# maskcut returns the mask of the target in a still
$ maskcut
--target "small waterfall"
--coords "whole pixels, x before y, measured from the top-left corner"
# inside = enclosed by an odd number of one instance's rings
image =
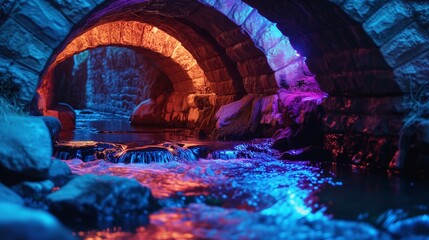
[[[160,163],[164,163],[172,161],[174,157],[172,153],[168,149],[161,147],[157,147],[149,146],[151,147],[144,146],[146,147],[141,147],[129,149],[126,149],[116,155],[112,162],[117,163],[145,163],[147,164],[153,162]]]
[[[102,159],[110,161],[118,152],[122,151],[125,147],[124,145],[108,143],[104,143],[88,141],[82,142],[75,142],[61,143],[57,144],[54,148],[54,157],[59,159],[66,160],[77,158],[83,160],[84,162],[88,162],[100,159]]]
[[[241,152],[234,150],[217,150],[208,154],[207,158],[210,159],[219,159],[224,160],[235,159],[243,157],[241,153]]]
[[[199,160],[192,150],[187,148],[180,144],[166,143],[161,145],[147,146],[125,149],[121,152],[116,155],[112,162],[117,163],[149,163],[153,162],[158,163],[164,163],[172,161],[185,162],[195,162]]]

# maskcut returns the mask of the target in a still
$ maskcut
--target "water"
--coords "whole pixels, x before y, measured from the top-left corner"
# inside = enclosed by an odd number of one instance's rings
[[[172,158],[162,163],[151,161],[147,163],[125,163],[130,161],[116,161],[95,160],[98,155],[86,162],[80,159],[66,160],[75,174],[98,173],[137,179],[141,184],[150,188],[154,196],[159,199],[162,209],[150,215],[150,224],[132,229],[121,226],[114,228],[85,231],[76,231],[76,235],[85,239],[292,239],[354,239],[429,238],[429,184],[424,181],[418,181],[384,173],[373,173],[349,167],[341,167],[330,164],[277,160],[275,152],[268,151],[269,139],[246,143],[202,141],[160,131],[156,132],[156,142],[143,132],[134,132],[108,131],[98,127],[89,135],[82,136],[79,131],[85,132],[83,128],[75,132],[74,140],[85,141],[97,139],[107,139],[117,147],[118,151],[125,151],[128,147],[134,150],[149,145],[168,149],[173,145]],[[205,150],[198,160],[189,156],[191,149],[195,154],[195,149]],[[119,138],[113,134],[123,140],[129,135],[132,141],[112,141]],[[185,148],[186,155],[180,155],[177,151]]]

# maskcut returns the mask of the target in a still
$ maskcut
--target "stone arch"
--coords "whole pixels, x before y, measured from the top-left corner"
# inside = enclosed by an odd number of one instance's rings
[[[251,9],[239,1],[215,0],[205,0],[203,8],[199,1],[157,1],[158,6],[144,5],[141,11],[147,16],[151,12],[163,17],[161,23],[163,31],[167,28],[168,19],[173,19],[183,25],[189,25],[197,35],[192,41],[182,42],[197,49],[199,45],[192,45],[204,33],[208,33],[210,39],[215,40],[216,44],[215,51],[219,47],[234,64],[240,75],[234,82],[242,80],[246,90],[240,93],[268,93],[276,89],[273,69],[264,69],[268,63],[266,55],[258,53],[254,56],[249,56],[253,51],[258,38],[252,39],[249,44],[249,37],[244,36],[241,28],[237,26],[241,12],[248,23],[261,23],[257,21],[249,21],[254,16],[262,16],[274,23],[281,33],[289,37],[292,46],[307,58],[307,63],[317,79],[322,89],[330,94],[324,106],[326,112],[325,129],[327,133],[365,136],[360,138],[368,140],[368,136],[397,136],[405,115],[413,111],[409,106],[414,104],[410,93],[421,95],[422,102],[426,97],[425,87],[429,73],[427,61],[429,45],[428,20],[428,3],[424,1],[413,1],[393,0],[377,1],[339,0],[309,1],[289,0],[283,1],[267,0],[263,1],[251,0],[243,0]],[[147,1],[79,1],[80,5],[70,1],[54,1],[40,0],[37,4],[33,2],[9,1],[2,5],[3,14],[0,29],[0,72],[9,74],[24,87],[19,94],[24,102],[30,100],[37,84],[36,80],[48,61],[51,55],[66,37],[73,25],[77,25],[70,36],[85,28],[100,24],[100,16],[111,16],[119,4],[132,5],[143,4]],[[270,24],[264,24],[266,30],[254,28],[259,37],[264,33],[271,34]],[[246,67],[259,62],[257,74],[248,72]],[[218,69],[211,74],[219,76],[228,71],[224,69]],[[245,82],[255,83],[261,91],[253,91],[251,85]],[[98,4],[102,4],[103,9],[93,10]],[[219,14],[230,18],[218,18]],[[237,59],[233,56],[246,56]],[[229,19],[236,19],[235,24]]]
[[[42,96],[50,92],[49,87],[53,71],[57,65],[66,59],[80,52],[100,46],[117,45],[145,49],[146,54],[149,50],[155,54],[147,54],[159,68],[165,72],[169,77],[176,92],[185,93],[189,93],[206,94],[211,92],[209,84],[206,80],[204,73],[190,53],[175,39],[156,27],[143,23],[132,21],[117,21],[99,25],[87,31],[81,35],[73,39],[56,57],[48,68],[40,88],[39,92]]]

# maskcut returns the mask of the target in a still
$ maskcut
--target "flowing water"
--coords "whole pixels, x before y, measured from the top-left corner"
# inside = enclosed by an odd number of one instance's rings
[[[249,142],[233,142],[205,141],[187,137],[181,130],[137,129],[129,127],[126,119],[110,118],[94,114],[80,115],[76,131],[63,134],[64,146],[93,146],[90,150],[70,156],[63,156],[75,174],[91,173],[112,175],[136,179],[143,185],[150,188],[154,196],[159,199],[162,209],[150,214],[150,225],[131,227],[123,226],[114,228],[77,231],[75,235],[87,239],[345,239],[354,239],[429,238],[429,183],[422,181],[416,181],[385,173],[372,173],[349,167],[341,167],[327,163],[295,162],[276,159],[277,154],[269,149],[270,140],[260,140]],[[109,161],[96,158],[109,159],[109,151],[118,153]],[[144,163],[148,156],[151,160]]]

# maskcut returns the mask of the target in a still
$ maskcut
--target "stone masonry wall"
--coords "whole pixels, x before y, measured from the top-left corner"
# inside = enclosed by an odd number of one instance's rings
[[[156,99],[159,95],[168,93],[172,91],[172,87],[167,77],[145,57],[137,52],[131,49],[119,47],[102,47],[83,52],[78,54],[59,65],[54,77],[56,86],[56,94],[57,102],[65,102],[70,104],[76,109],[88,108],[94,110],[130,116],[134,108],[141,102],[149,98]]]

